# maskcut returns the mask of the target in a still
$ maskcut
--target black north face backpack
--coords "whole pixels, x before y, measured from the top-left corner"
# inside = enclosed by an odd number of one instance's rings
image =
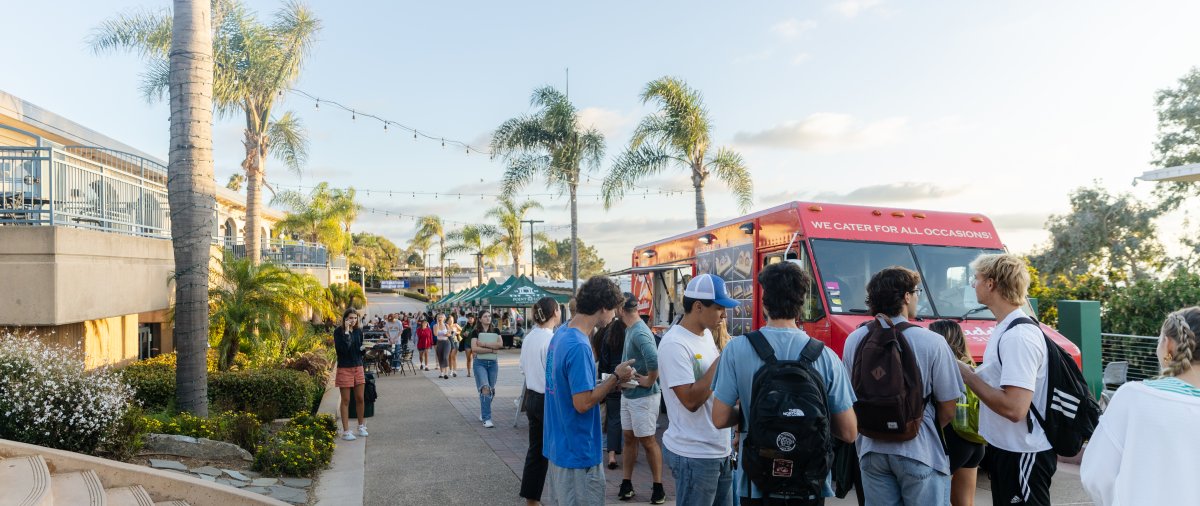
[[[1085,441],[1091,437],[1098,424],[1100,409],[1078,367],[1069,354],[1042,332],[1039,325],[1029,317],[1016,318],[1007,328],[1005,332],[1020,324],[1034,325],[1042,333],[1047,351],[1047,387],[1046,404],[1040,407],[1032,404],[1029,411],[1043,429],[1056,454],[1066,457],[1072,457],[1079,454]],[[1028,431],[1033,432],[1033,421],[1027,413]],[[997,343],[997,356],[1003,366]]]
[[[823,487],[832,465],[832,440],[824,381],[812,364],[821,356],[825,344],[812,338],[802,351],[800,360],[777,360],[774,350],[761,332],[755,331],[746,335],[758,355],[765,363],[753,376],[750,413],[746,414],[748,433],[743,444],[743,465],[749,479],[767,497],[772,494],[792,499],[820,501]]]

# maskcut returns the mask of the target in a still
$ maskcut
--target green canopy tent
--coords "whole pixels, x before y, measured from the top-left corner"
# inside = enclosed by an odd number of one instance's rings
[[[456,306],[466,306],[473,305],[478,296],[490,290],[494,289],[497,285],[494,279],[492,279],[485,285],[480,285],[473,287],[465,292],[463,296],[453,301]]]
[[[533,306],[537,301],[544,297],[551,297],[561,304],[569,302],[569,296],[553,294],[538,286],[525,276],[517,278],[510,278],[513,282],[508,284],[508,286],[489,294],[485,294],[478,298],[481,304],[496,307],[528,308]]]

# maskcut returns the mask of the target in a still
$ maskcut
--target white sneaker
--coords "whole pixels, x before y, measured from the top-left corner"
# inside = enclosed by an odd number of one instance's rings
[[[350,431],[345,431],[343,434],[342,439],[348,441],[353,441],[357,439],[357,437]]]
[[[494,426],[493,422],[490,419],[483,422],[483,426],[486,428],[493,428]]]
[[[365,437],[369,436],[367,429],[364,425],[358,425],[357,435],[361,437]]]
[[[478,418],[480,422],[483,422],[484,421],[482,415],[479,415]]]

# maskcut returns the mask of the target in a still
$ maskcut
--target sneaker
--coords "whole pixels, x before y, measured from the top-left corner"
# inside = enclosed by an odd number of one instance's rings
[[[632,484],[630,480],[623,480],[620,485],[619,491],[617,495],[618,499],[622,501],[628,501],[633,498],[636,494],[633,488]]]
[[[457,371],[453,372],[453,377],[457,377],[457,372],[455,372]]]
[[[483,422],[483,426],[486,428],[495,428],[493,423],[490,419]]]
[[[367,429],[364,425],[359,425],[358,427],[357,434],[358,436],[365,437],[369,436]]]
[[[665,491],[661,483],[654,483],[653,486],[650,504],[664,504],[666,499]]]
[[[348,441],[353,441],[357,439],[357,437],[350,431],[345,431],[343,434],[342,439]]]
[[[482,415],[479,415],[478,418],[480,422],[483,422],[483,418]]]

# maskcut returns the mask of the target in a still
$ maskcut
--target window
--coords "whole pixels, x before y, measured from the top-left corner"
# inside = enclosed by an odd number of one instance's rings
[[[802,245],[798,248],[792,248],[787,255],[787,259],[794,260],[809,274],[812,280],[801,316],[801,322],[813,322],[821,319],[826,316],[825,308],[819,295],[818,289],[806,248]],[[763,258],[763,267],[784,261],[784,253],[780,252],[769,254]]]
[[[982,319],[994,319],[994,315],[985,309],[967,316],[967,313],[982,306],[976,298],[974,289],[969,284],[975,273],[970,269],[970,263],[982,254],[1002,253],[1002,250],[935,246],[913,246],[916,257],[922,269],[922,275],[928,288],[928,297],[941,317],[956,318],[964,317]]]

